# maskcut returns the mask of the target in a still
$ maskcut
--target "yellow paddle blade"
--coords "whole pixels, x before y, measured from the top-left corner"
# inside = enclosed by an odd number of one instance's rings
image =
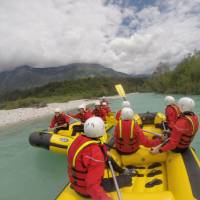
[[[121,97],[125,97],[126,95],[124,90],[121,84],[117,84],[116,86],[115,84],[115,87],[118,93]]]

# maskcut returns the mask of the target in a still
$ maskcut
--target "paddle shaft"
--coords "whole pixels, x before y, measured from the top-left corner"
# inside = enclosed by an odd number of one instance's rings
[[[157,146],[155,147],[158,148],[159,148],[159,149],[170,140],[169,139],[168,137],[166,140]]]
[[[161,137],[162,137],[160,134],[146,130],[143,130],[144,132],[149,133],[156,136]]]
[[[119,188],[116,178],[114,172],[112,164],[110,160],[108,160],[109,167],[110,167],[113,179],[115,187],[117,192],[118,198],[118,200],[122,200],[122,196],[120,191]]]
[[[164,120],[162,123],[163,125],[164,131],[166,131],[167,130],[165,124]]]
[[[67,114],[65,114],[65,115],[78,122],[79,122],[83,123],[81,121]]]

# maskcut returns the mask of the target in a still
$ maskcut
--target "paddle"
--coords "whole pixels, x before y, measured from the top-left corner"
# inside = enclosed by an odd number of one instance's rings
[[[118,200],[122,200],[122,196],[117,182],[114,172],[112,164],[110,160],[108,160],[109,167],[110,167],[113,179],[115,187],[117,192],[118,198]]]
[[[123,99],[124,101],[127,100],[126,95],[124,89],[121,84],[117,84],[116,86],[115,84],[115,87],[118,93]]]
[[[65,113],[65,115],[78,122],[81,122],[82,123],[80,120],[73,117]]]
[[[162,137],[162,135],[157,133],[146,130],[143,129],[143,132],[149,133],[156,136],[161,137]]]
[[[151,148],[150,152],[154,154],[155,154],[154,150],[158,151],[159,149],[169,141],[169,138],[167,138],[167,139],[162,142],[162,143],[155,147]]]
[[[49,128],[53,130],[59,128],[63,128],[64,126],[63,127],[64,123],[63,125],[54,127],[55,128]],[[47,128],[47,130],[48,130],[48,129]]]

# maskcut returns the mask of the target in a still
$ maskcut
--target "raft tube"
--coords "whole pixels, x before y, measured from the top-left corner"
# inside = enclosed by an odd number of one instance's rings
[[[52,132],[47,132],[43,131],[37,132],[33,132],[29,137],[29,142],[32,146],[42,148],[56,153],[67,154],[68,149],[71,144],[76,137],[82,133],[77,133],[76,136],[71,136],[74,124],[75,125],[79,125],[80,123],[81,122],[76,122],[71,124],[70,123],[69,130],[61,130],[56,134]],[[112,114],[109,118],[107,118],[105,127],[106,131],[107,132],[102,136],[101,140],[104,142],[108,141],[109,137],[109,136],[107,133],[108,131],[112,129],[115,123],[115,120]]]

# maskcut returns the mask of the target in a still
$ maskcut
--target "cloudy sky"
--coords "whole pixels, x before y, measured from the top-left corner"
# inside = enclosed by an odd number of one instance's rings
[[[0,71],[22,65],[28,65],[40,67],[62,65],[77,62],[85,62],[100,63],[122,72],[139,74],[152,72],[159,62],[167,62],[174,65],[184,58],[187,54],[200,49],[200,0],[41,0],[0,0]]]

